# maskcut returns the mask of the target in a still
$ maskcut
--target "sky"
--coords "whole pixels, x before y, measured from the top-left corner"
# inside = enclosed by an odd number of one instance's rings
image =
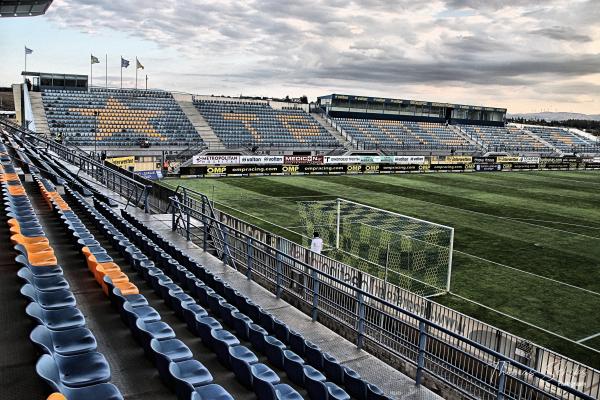
[[[109,86],[120,86],[120,56],[132,61],[131,66],[123,71],[123,86],[135,86],[135,57],[139,59],[146,69],[138,71],[139,87],[143,87],[146,73],[149,87],[200,94],[249,95],[276,97],[308,95],[311,100],[321,95],[336,93],[506,107],[510,113],[549,111],[600,114],[600,0],[409,0],[304,0],[300,1],[274,0],[238,1],[174,0],[151,1],[143,0],[55,0],[45,15],[40,17],[0,19],[0,85],[5,86],[18,81],[24,66],[24,44],[35,51],[28,58],[27,70],[34,71],[90,74],[90,53],[102,61],[93,67],[93,84],[105,85],[105,62],[107,58]]]

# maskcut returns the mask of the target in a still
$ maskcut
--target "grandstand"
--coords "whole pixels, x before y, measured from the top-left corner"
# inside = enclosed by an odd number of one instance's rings
[[[452,128],[445,124],[430,122],[422,122],[391,120],[365,119],[333,118],[333,120],[358,147],[365,149],[412,150],[420,151],[427,150],[440,150],[468,152],[476,150],[475,146],[468,140],[456,133]]]
[[[512,126],[502,127],[475,125],[459,125],[460,129],[477,142],[481,144],[487,151],[500,152],[508,152],[517,154],[530,152],[540,154],[553,152],[552,148],[547,146],[534,136],[521,129]]]
[[[184,147],[201,144],[202,140],[169,92],[156,90],[111,89],[93,88],[89,91],[45,89],[41,93],[50,131],[54,136],[62,137],[66,144],[75,145],[83,148],[95,146],[109,147],[128,147],[144,145],[149,146],[161,146]]]
[[[300,109],[291,108],[278,110],[273,108],[265,102],[250,102],[215,100],[195,100],[194,104],[207,121],[215,133],[229,149],[250,148],[256,146],[260,148],[291,149],[309,149],[321,151],[341,147],[340,143],[322,126],[309,114]]]
[[[523,127],[556,148],[561,151],[567,153],[572,153],[590,148],[596,147],[599,145],[584,137],[571,132],[569,129],[555,127],[535,126],[527,126]]]

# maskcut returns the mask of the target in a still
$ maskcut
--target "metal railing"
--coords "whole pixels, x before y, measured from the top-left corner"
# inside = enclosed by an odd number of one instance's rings
[[[79,168],[78,174],[83,172],[111,190],[117,193],[126,199],[128,203],[143,207],[147,211],[149,211],[148,200],[152,187],[122,173],[118,170],[107,167],[101,161],[96,159],[79,149],[72,149],[62,144],[31,131],[24,129],[13,123],[5,120],[0,120],[0,124],[11,130],[13,133],[17,133],[21,138],[37,148],[41,147],[56,154],[58,157]]]
[[[463,396],[475,399],[594,399],[597,395],[588,394],[484,345],[417,313],[386,300],[362,288],[361,278],[348,282],[324,271],[310,255],[304,260],[289,253],[283,238],[273,235],[269,238],[258,239],[251,232],[233,227],[223,222],[202,203],[209,203],[206,197],[192,200],[188,194],[184,202],[177,196],[170,197],[173,229],[183,231],[188,239],[200,244],[206,252],[213,246],[224,250],[219,255],[223,261],[284,299],[355,343],[359,348],[363,348],[396,365],[403,363],[412,367],[416,384],[421,384],[425,378],[443,382]]]

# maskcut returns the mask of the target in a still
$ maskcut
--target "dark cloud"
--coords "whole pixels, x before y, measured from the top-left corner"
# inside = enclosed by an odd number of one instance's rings
[[[600,71],[599,25],[600,11],[597,0],[575,0],[571,2],[526,0],[434,0],[427,2],[400,0],[306,0],[299,2],[272,0],[235,1],[183,0],[166,0],[152,6],[145,0],[116,1],[112,0],[56,0],[47,17],[62,27],[90,32],[107,28],[153,42],[162,47],[181,52],[192,62],[210,63],[216,67],[214,71],[203,70],[192,76],[193,65],[188,66],[181,76],[205,81],[207,85],[219,80],[242,82],[248,86],[277,83],[321,87],[380,87],[388,90],[409,85],[426,85],[437,87],[462,85],[479,88],[528,86],[533,92],[537,86],[540,93],[550,87],[543,82],[579,81],[565,87],[572,93],[587,94],[592,86],[585,83],[586,79]]]
[[[543,36],[551,39],[563,41],[581,42],[583,43],[592,41],[592,38],[589,36],[578,32],[571,28],[567,27],[557,26],[542,28],[530,31],[529,33],[535,35]]]

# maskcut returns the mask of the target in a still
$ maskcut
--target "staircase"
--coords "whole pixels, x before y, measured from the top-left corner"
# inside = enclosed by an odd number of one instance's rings
[[[204,118],[196,108],[193,103],[193,98],[191,94],[177,93],[172,93],[173,97],[204,142],[209,150],[226,150],[226,148],[217,136]],[[203,150],[203,146],[200,145],[195,148],[190,147],[187,151],[195,151],[191,156]]]
[[[35,126],[36,131],[38,134],[42,134],[49,135],[50,131],[45,111],[43,104],[41,92],[30,91],[29,94]]]
[[[455,133],[459,136],[467,141],[478,149],[483,151],[487,151],[487,146],[481,141],[477,139],[472,137],[463,131],[459,126],[455,125],[448,125],[449,128]]]
[[[555,152],[561,155],[563,154],[563,151],[550,143],[539,136],[528,130],[524,127],[520,129],[527,135],[531,137],[535,140],[536,140]]]
[[[347,150],[352,150],[353,146],[351,142],[346,138],[340,134],[340,132],[336,130],[328,119],[324,117],[322,113],[310,113],[332,136],[336,138],[341,145]]]

